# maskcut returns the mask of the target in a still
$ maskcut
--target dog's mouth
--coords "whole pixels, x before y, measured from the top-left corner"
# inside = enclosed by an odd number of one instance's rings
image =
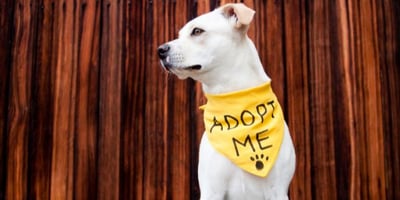
[[[199,64],[187,66],[177,67],[173,65],[166,60],[161,60],[161,64],[165,70],[168,70],[166,71],[170,72],[172,68],[173,70],[174,68],[179,69],[193,71],[201,70],[202,68],[203,67]]]
[[[185,69],[190,70],[199,70],[203,67],[201,65],[197,64],[198,65],[194,65],[187,67],[183,68]]]

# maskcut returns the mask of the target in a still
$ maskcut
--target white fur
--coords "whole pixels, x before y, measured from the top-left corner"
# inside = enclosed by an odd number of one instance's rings
[[[178,39],[167,43],[170,47],[167,57],[161,61],[164,66],[169,65],[168,70],[175,74],[182,79],[190,77],[201,82],[205,93],[218,94],[240,90],[261,85],[270,79],[265,73],[255,47],[251,40],[246,35],[247,27],[236,28],[237,19],[235,15],[231,16],[224,14],[224,9],[220,8],[198,17],[188,23],[180,30]],[[260,199],[268,199],[275,200],[288,199],[287,194],[289,185],[295,170],[295,156],[294,149],[288,128],[285,123],[285,133],[277,161],[267,177],[261,178],[250,174],[237,167],[230,161],[215,150],[208,141],[206,133],[203,135],[200,146],[198,173],[201,193],[201,199],[207,200],[232,199],[242,200],[247,199],[255,200]],[[199,28],[205,31],[198,35],[191,35],[194,28]],[[188,69],[194,65],[201,65],[201,69]]]

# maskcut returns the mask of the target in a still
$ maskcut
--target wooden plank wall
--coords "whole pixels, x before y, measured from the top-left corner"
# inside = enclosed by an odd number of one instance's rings
[[[198,146],[203,129],[202,114],[198,109],[205,101],[199,84],[191,80],[182,81],[162,71],[156,53],[157,46],[176,37],[179,28],[189,20],[229,1],[203,0],[155,0],[141,1],[119,0],[1,0],[0,8],[0,199],[197,199],[200,195],[197,182],[197,160]],[[265,68],[274,81],[274,88],[283,106],[296,148],[297,158],[297,170],[290,189],[290,199],[356,199],[400,199],[400,53],[399,23],[400,3],[395,0],[244,0],[246,4],[256,10],[255,20],[249,31],[250,37],[254,40]]]

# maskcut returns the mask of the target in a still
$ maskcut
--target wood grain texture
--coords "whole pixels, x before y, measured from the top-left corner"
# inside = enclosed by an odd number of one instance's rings
[[[310,107],[311,139],[312,169],[313,187],[321,186],[321,190],[313,191],[313,198],[318,199],[337,199],[336,193],[329,192],[336,190],[335,161],[334,141],[333,110],[333,97],[334,81],[332,72],[333,68],[332,63],[333,55],[331,54],[333,33],[330,30],[330,20],[333,15],[329,9],[329,1],[314,1],[307,4],[310,16],[308,28],[309,65],[310,101],[309,103]]]
[[[28,174],[29,178],[28,185],[28,194],[30,198],[37,199],[50,199],[52,152],[53,126],[49,126],[54,122],[54,87],[52,84],[55,78],[55,71],[53,67],[56,61],[56,55],[52,54],[54,41],[53,38],[54,22],[52,18],[55,10],[54,7],[50,6],[49,2],[45,2],[42,7],[39,3],[34,5],[38,8],[37,36],[36,57],[36,65],[33,72],[32,93],[32,98],[31,105],[32,109],[29,136],[29,163]]]
[[[287,92],[285,96],[287,103],[287,111],[286,119],[291,132],[295,147],[297,159],[297,166],[295,175],[291,184],[290,195],[290,199],[306,199],[312,197],[312,189],[311,162],[309,162],[311,158],[310,122],[309,90],[308,57],[306,53],[307,49],[307,24],[305,12],[305,1],[298,2],[294,1],[285,1],[283,5],[284,7],[285,30],[284,34],[285,46],[285,50],[284,54],[286,58],[285,60]],[[300,159],[307,160],[307,162],[302,162]]]
[[[206,102],[200,84],[192,80],[179,80],[161,68],[156,52],[158,46],[177,37],[178,30],[188,21],[225,3],[240,2],[236,0],[192,0],[182,1],[164,0],[144,1],[78,0],[74,1],[32,0],[0,1],[0,199],[198,199],[200,195],[197,178],[198,150],[204,128],[202,111],[197,108]],[[284,109],[286,120],[290,128],[297,155],[296,173],[289,191],[290,199],[300,200],[305,199],[400,199],[400,151],[398,147],[400,143],[400,89],[399,22],[400,2],[392,0],[320,0],[278,0],[270,1],[240,0],[257,12],[248,34],[255,44],[266,72],[273,80],[273,87]]]
[[[120,149],[121,127],[122,122],[121,118],[122,104],[122,89],[122,74],[124,62],[123,55],[124,32],[123,29],[125,26],[124,13],[124,9],[125,2],[121,1],[103,1],[101,6],[102,8],[101,20],[102,18],[101,43],[100,73],[99,110],[99,121],[98,152],[98,179],[97,183],[98,187],[98,199],[119,199],[120,167]]]
[[[35,34],[36,28],[35,24],[36,20],[33,16],[36,16],[36,8],[29,5],[33,3],[28,0],[22,1],[15,1],[14,21],[13,25],[14,29],[14,34],[11,51],[11,60],[12,66],[10,69],[10,88],[8,104],[7,141],[7,165],[5,191],[5,199],[23,199],[27,198],[28,168],[28,139],[31,99],[32,69],[34,65],[34,54],[32,53],[36,42]]]
[[[76,199],[97,199],[97,183],[98,179],[97,172],[97,153],[99,122],[98,110],[99,104],[99,91],[100,47],[100,17],[101,5],[99,1],[87,1],[83,0],[77,2],[76,8],[79,10],[78,15],[81,20],[77,21],[78,30],[77,37],[77,46],[76,53],[78,57],[77,63],[78,67],[76,83],[76,105],[75,122],[76,124],[74,134],[74,188],[73,197]]]
[[[143,199],[144,188],[143,184],[144,158],[145,114],[145,89],[144,85],[145,79],[145,69],[148,49],[146,42],[149,36],[146,24],[148,15],[146,11],[147,3],[141,2],[127,4],[127,10],[126,14],[128,27],[125,30],[127,36],[125,41],[127,45],[124,69],[123,73],[122,92],[122,103],[126,109],[124,111],[123,120],[121,142],[121,156],[122,158],[120,172],[121,176],[120,183],[120,196],[127,199]],[[142,16],[142,18],[137,19],[137,15]]]
[[[14,16],[13,12],[14,2],[10,0],[5,1],[0,1],[0,27],[2,27],[0,30],[0,67],[0,87],[0,93],[2,97],[0,99],[0,199],[4,199],[5,194],[6,178],[7,154],[7,133],[8,119],[7,121],[8,113],[8,102],[10,72],[11,59],[11,55],[12,41],[13,35],[11,31],[13,30],[13,24]]]
[[[53,132],[52,162],[51,169],[52,173],[51,180],[51,185],[55,185],[58,187],[51,187],[50,192],[50,198],[55,199],[73,199],[73,168],[74,136],[76,101],[75,103],[76,93],[77,55],[77,42],[76,35],[78,31],[76,24],[78,19],[76,15],[74,2],[68,1],[57,1],[54,6],[55,12],[59,14],[55,18],[55,26],[54,45],[56,53],[56,59],[54,63],[55,76],[54,81],[54,109]]]
[[[158,65],[158,60],[155,53],[156,48],[166,40],[165,36],[167,27],[165,25],[165,6],[164,2],[158,1],[150,1],[146,6],[146,16],[148,21],[146,25],[147,42],[145,50],[146,57],[145,74],[145,83],[144,81],[146,103],[145,110],[145,117],[144,126],[145,132],[143,140],[144,149],[143,158],[143,164],[144,168],[143,173],[144,178],[143,189],[143,199],[167,199],[167,146],[166,142],[167,138],[167,109],[168,105],[165,103],[168,97],[166,91],[168,87],[167,83],[168,79],[166,75]]]

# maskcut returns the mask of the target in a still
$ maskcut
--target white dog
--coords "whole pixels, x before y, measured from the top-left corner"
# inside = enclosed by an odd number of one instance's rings
[[[266,75],[254,45],[247,35],[248,27],[253,18],[255,12],[243,4],[227,4],[213,11],[198,17],[186,24],[179,32],[179,38],[164,44],[157,49],[162,64],[165,69],[183,79],[189,77],[201,82],[208,101],[203,107],[206,131],[203,136],[200,146],[198,173],[201,193],[201,199],[233,199],[244,200],[269,199],[276,200],[287,199],[288,188],[295,170],[295,156],[293,144],[279,104],[270,86],[271,79]]]

